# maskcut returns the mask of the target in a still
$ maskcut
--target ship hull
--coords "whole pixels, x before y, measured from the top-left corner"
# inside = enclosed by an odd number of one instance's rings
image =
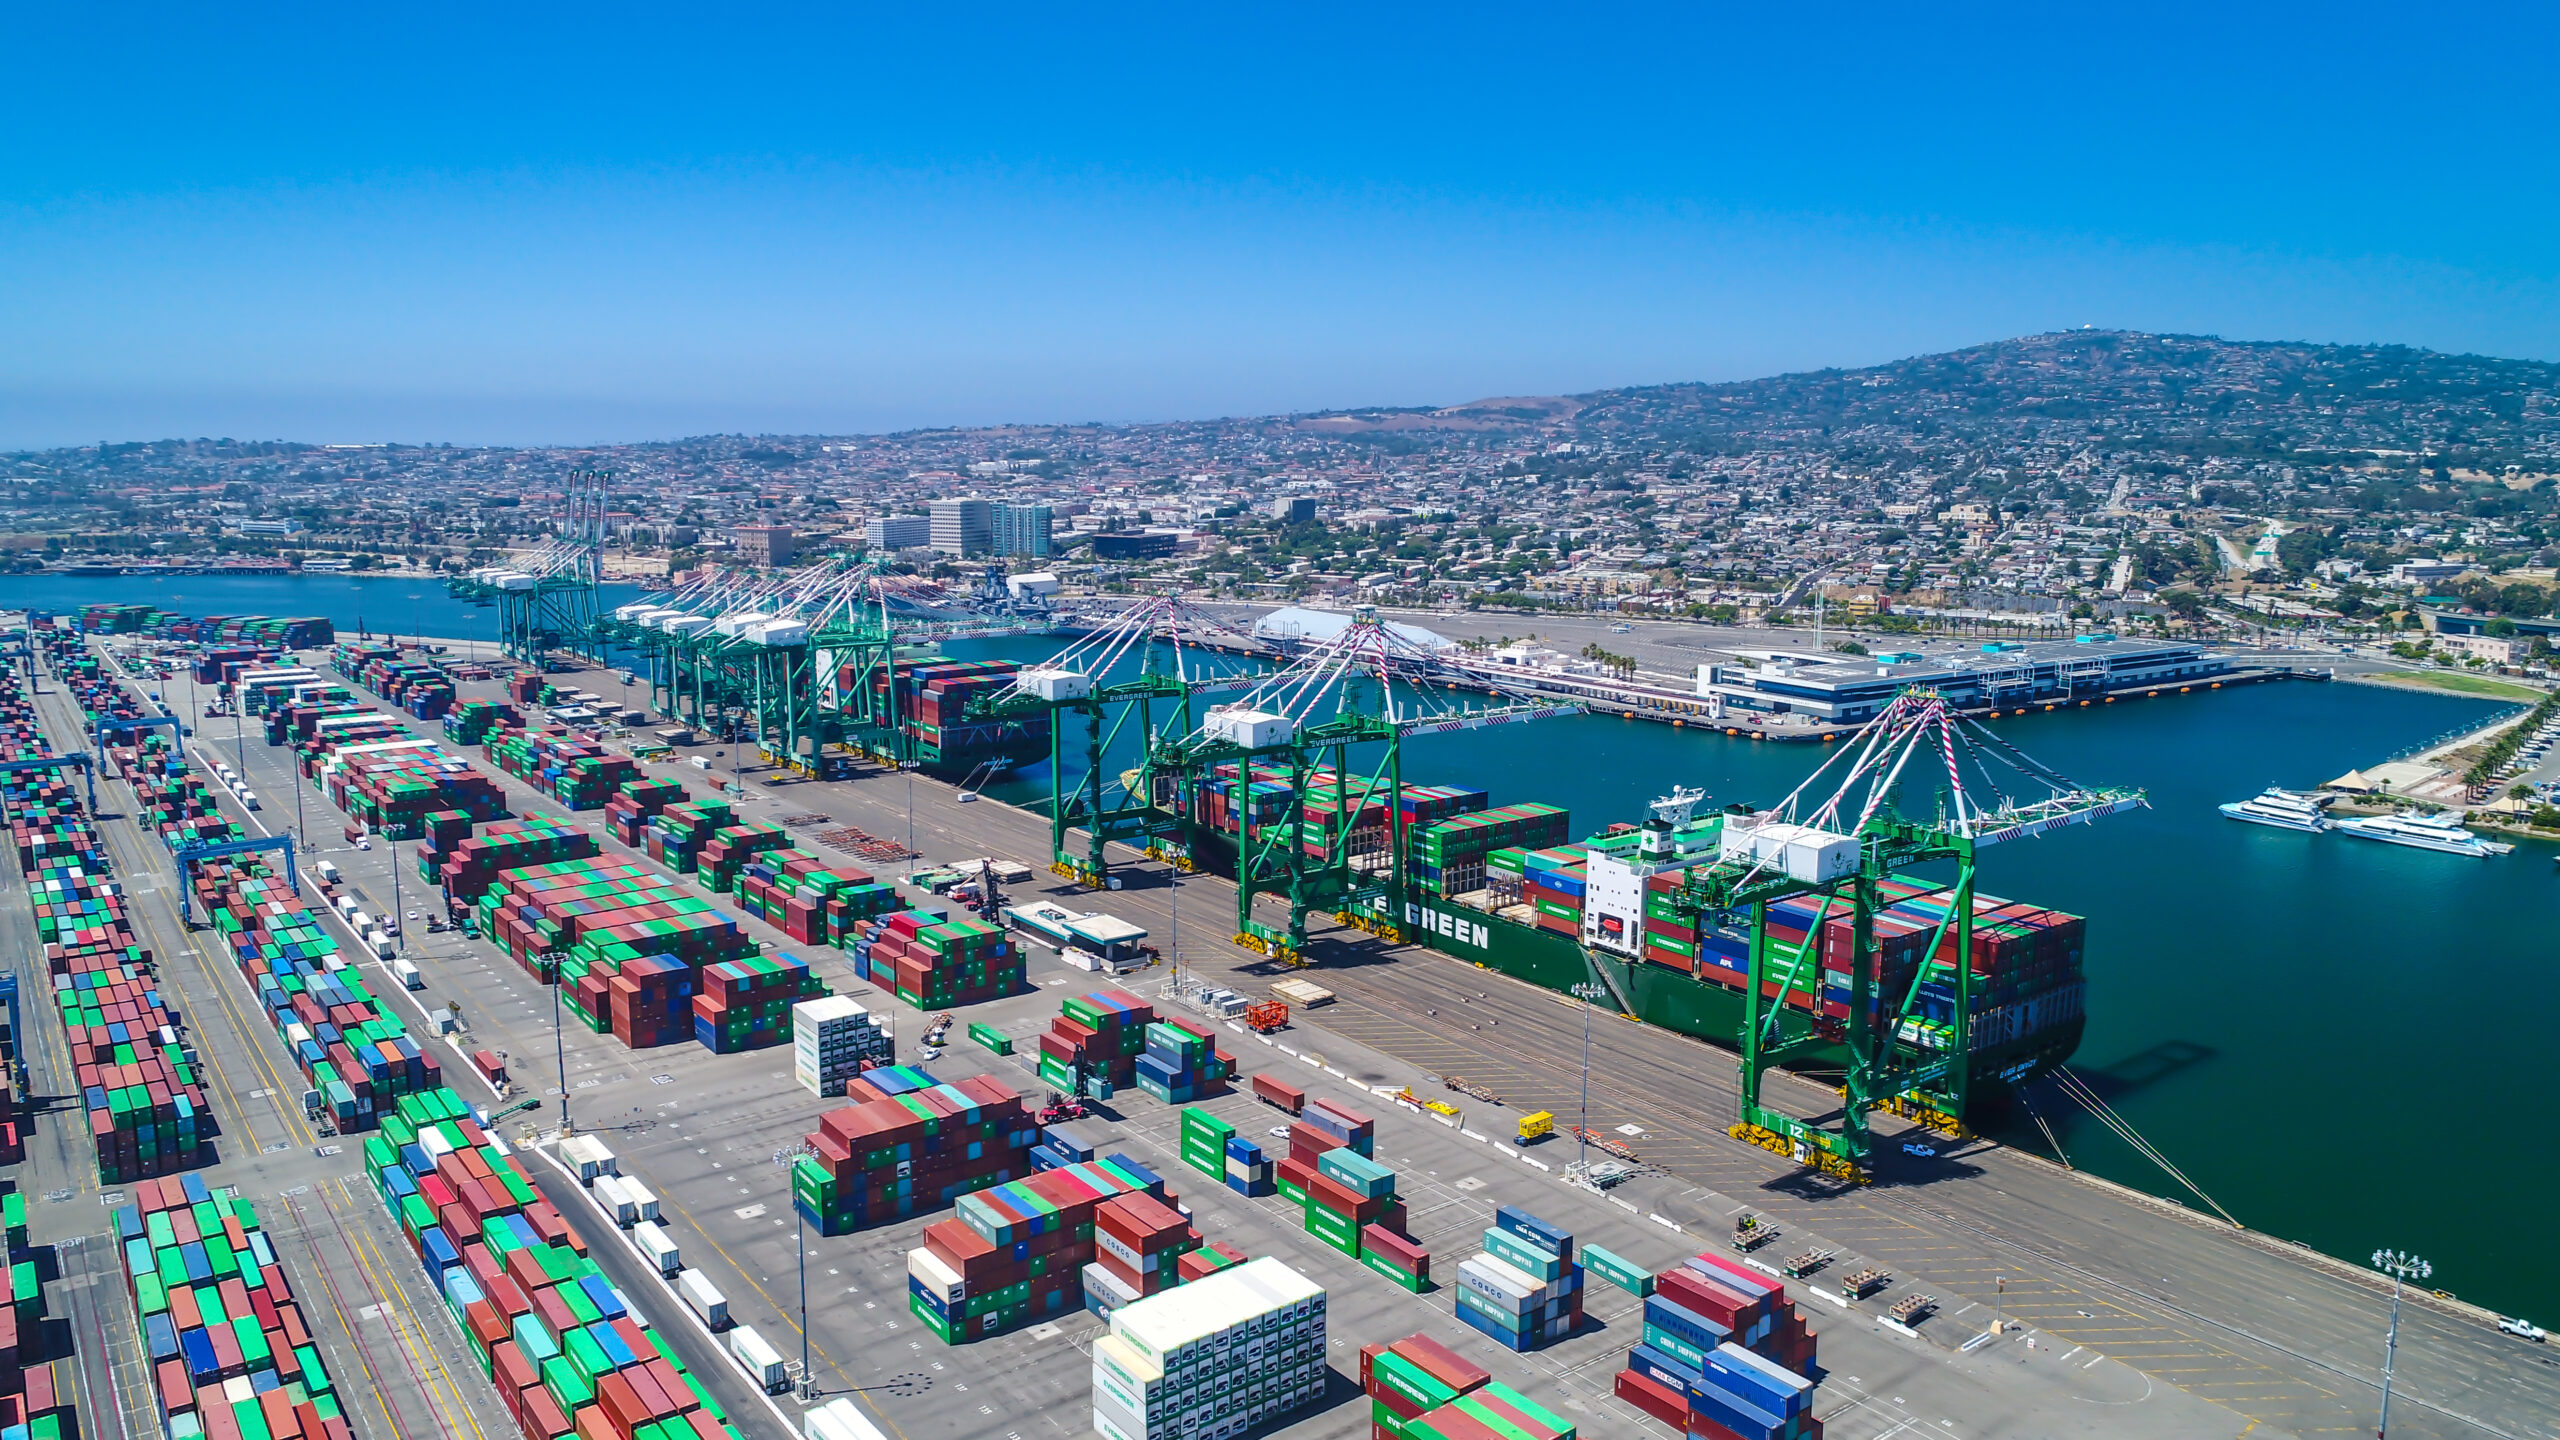
[[[2315,823],[2262,813],[2251,812],[2239,804],[2224,804],[2217,807],[2225,817],[2237,821],[2305,833],[2318,833],[2328,828],[2325,822]]]
[[[2477,842],[2468,844],[2435,840],[2431,838],[2373,830],[2349,823],[2336,826],[2339,833],[2367,840],[2442,853],[2482,858],[2498,853]]]
[[[1561,993],[1592,980],[1595,966],[1637,1019],[1734,1050],[1745,1019],[1745,991],[1709,982],[1656,965],[1615,960],[1586,950],[1574,939],[1470,909],[1423,900],[1406,904],[1405,926],[1419,943],[1491,970]],[[2086,1019],[2077,1011],[2016,1036],[1988,1042],[1978,1037],[1971,1057],[1971,1100],[1994,1103],[2068,1061],[2080,1041]],[[1812,1018],[1790,1007],[1777,1011],[1781,1038],[1793,1040],[1808,1034]],[[1804,1063],[1813,1068],[1845,1066],[1848,1056],[1843,1047],[1820,1045],[1805,1054]],[[1987,1035],[2016,1027],[1978,1015],[1976,1028]]]

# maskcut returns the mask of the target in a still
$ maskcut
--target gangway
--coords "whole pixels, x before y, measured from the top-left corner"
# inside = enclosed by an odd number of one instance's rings
[[[173,851],[178,873],[182,923],[192,927],[190,868],[199,862],[270,849],[284,852],[286,877],[297,898],[300,892],[294,842],[290,835],[276,835],[178,847]]]

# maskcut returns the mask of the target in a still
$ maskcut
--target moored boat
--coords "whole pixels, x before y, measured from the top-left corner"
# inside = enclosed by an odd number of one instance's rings
[[[2361,838],[2434,851],[2485,858],[2509,853],[2514,847],[2510,844],[2485,839],[2463,828],[2460,820],[2450,815],[2402,815],[2397,814],[2345,819],[2333,823],[2338,832]]]

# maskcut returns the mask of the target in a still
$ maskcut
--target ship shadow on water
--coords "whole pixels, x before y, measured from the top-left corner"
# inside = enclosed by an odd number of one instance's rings
[[[2111,1104],[2134,1091],[2154,1085],[2182,1071],[2218,1058],[2218,1049],[2198,1042],[2167,1039],[2101,1068],[2072,1067],[2072,1072],[2101,1099]]]

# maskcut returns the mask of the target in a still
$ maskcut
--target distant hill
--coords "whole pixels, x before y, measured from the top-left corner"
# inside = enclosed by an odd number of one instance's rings
[[[2037,439],[2312,461],[2351,461],[2361,452],[2414,452],[2394,459],[2436,457],[2453,466],[2560,469],[2560,364],[2441,353],[2408,347],[2226,341],[2212,337],[2085,330],[2036,335],[1857,369],[1824,370],[1735,383],[1628,387],[1579,396],[1569,425],[1582,439],[1711,453],[1769,446],[1854,444],[1861,434],[1902,447],[1915,439],[2012,445]]]

